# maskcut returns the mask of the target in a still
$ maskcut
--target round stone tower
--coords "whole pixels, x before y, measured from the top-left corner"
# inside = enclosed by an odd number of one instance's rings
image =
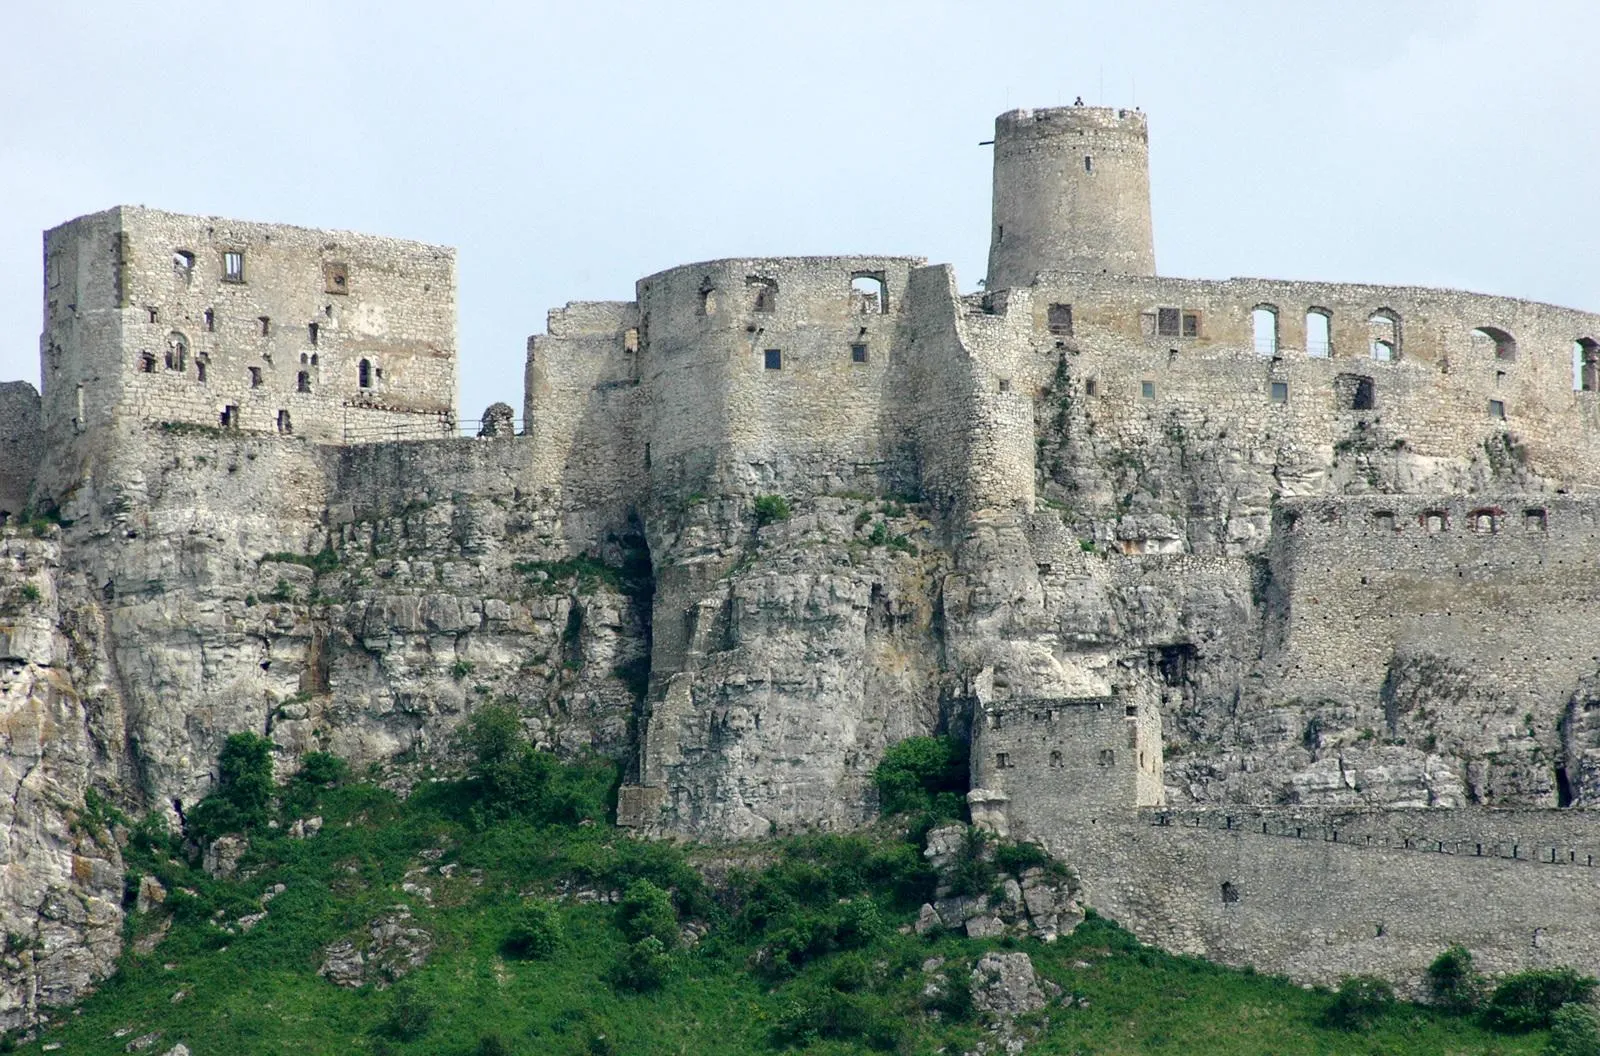
[[[1147,122],[1143,112],[1112,108],[1077,106],[1008,112],[995,119],[993,219],[987,283],[990,290],[1031,285],[1041,270],[1153,275],[1155,267],[1149,191]]]

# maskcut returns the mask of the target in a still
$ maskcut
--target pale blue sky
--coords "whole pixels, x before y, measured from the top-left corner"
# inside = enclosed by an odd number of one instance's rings
[[[543,330],[546,309],[572,299],[629,299],[635,278],[680,262],[740,254],[907,253],[955,264],[964,290],[982,278],[987,245],[992,117],[1007,108],[1086,101],[1140,106],[1149,113],[1158,268],[1163,274],[1330,279],[1456,286],[1600,310],[1600,5],[1581,0],[1108,3],[477,3],[129,0],[7,0],[0,21],[0,379],[37,379],[41,229],[117,203],[412,237],[459,247],[462,414],[473,418],[493,398],[518,403],[526,335]]]

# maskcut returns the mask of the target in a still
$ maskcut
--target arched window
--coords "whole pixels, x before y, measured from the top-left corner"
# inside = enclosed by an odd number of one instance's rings
[[[1495,358],[1502,360],[1512,360],[1516,358],[1517,347],[1514,339],[1507,331],[1491,326],[1475,328],[1470,334],[1476,346],[1492,347]]]
[[[368,389],[372,387],[372,369],[370,360],[364,358],[359,361],[358,368],[358,383],[360,388],[364,389]]]
[[[1324,308],[1313,307],[1308,309],[1305,318],[1306,340],[1306,352],[1308,356],[1318,358],[1329,358],[1331,354],[1331,312]]]
[[[165,358],[166,369],[182,372],[186,370],[188,350],[188,340],[181,332],[174,331],[168,336]]]
[[[752,310],[757,313],[772,313],[776,311],[778,284],[775,280],[759,276],[750,276],[745,280],[750,289]]]
[[[1265,357],[1276,356],[1278,349],[1278,311],[1275,306],[1264,304],[1254,308],[1252,312],[1253,337],[1256,354]]]
[[[309,393],[312,391],[311,386],[310,374],[306,371],[302,371],[297,373],[297,391],[301,393]]]
[[[851,314],[883,314],[888,311],[887,290],[885,278],[882,272],[853,272],[851,278],[851,286],[849,310]]]
[[[1380,309],[1369,316],[1368,325],[1371,355],[1374,360],[1382,362],[1392,362],[1398,359],[1400,354],[1400,328],[1398,315],[1390,309]]]
[[[1600,391],[1600,342],[1584,336],[1574,341],[1573,348],[1573,389],[1580,391]]]

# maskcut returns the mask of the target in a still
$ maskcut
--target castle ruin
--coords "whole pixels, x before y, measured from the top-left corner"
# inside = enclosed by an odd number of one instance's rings
[[[0,776],[19,873],[0,876],[0,927],[41,937],[41,954],[0,985],[0,1012],[11,1021],[81,993],[115,954],[121,883],[115,848],[92,846],[53,803],[81,803],[86,790],[175,812],[209,789],[217,746],[238,728],[265,731],[286,762],[315,747],[400,772],[446,754],[452,727],[484,701],[514,703],[543,745],[615,756],[626,770],[618,822],[645,833],[717,840],[859,825],[876,815],[871,771],[887,746],[907,736],[949,731],[971,742],[973,820],[1046,847],[1080,871],[1089,901],[1152,943],[1323,983],[1364,970],[1411,982],[1446,944],[1467,944],[1492,971],[1559,963],[1596,971],[1600,654],[1584,632],[1600,591],[1600,314],[1462,291],[1255,279],[1193,280],[1156,274],[1145,114],[1110,107],[1016,110],[997,118],[989,275],[981,293],[961,293],[951,268],[908,256],[773,257],[688,263],[639,280],[630,301],[567,303],[528,344],[520,432],[499,407],[465,437],[456,405],[453,251],[398,240],[115,208],[46,233],[42,395],[24,382],[0,386],[0,521],[0,562],[0,704],[20,732]]]

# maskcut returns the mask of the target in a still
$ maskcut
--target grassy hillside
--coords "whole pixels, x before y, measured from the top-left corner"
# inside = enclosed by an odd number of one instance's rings
[[[1369,1031],[1337,1030],[1323,1023],[1333,995],[1144,948],[1116,925],[1093,917],[1057,943],[911,934],[907,928],[935,882],[903,828],[850,836],[805,837],[754,848],[684,848],[633,841],[603,820],[613,775],[606,765],[559,767],[500,730],[469,781],[428,783],[404,801],[367,783],[341,779],[336,761],[318,758],[309,774],[278,789],[250,780],[249,750],[223,766],[230,783],[190,824],[249,830],[250,846],[233,880],[214,880],[190,864],[195,848],[146,821],[127,832],[130,902],[144,874],[158,877],[168,893],[163,904],[129,917],[129,949],[115,978],[18,1052],[123,1053],[130,1042],[160,1032],[144,1051],[159,1056],[181,1041],[197,1056],[208,1054],[674,1054],[966,1052],[987,1035],[959,985],[928,996],[925,961],[943,957],[946,977],[960,981],[985,950],[1022,949],[1063,994],[1027,1025],[1040,1032],[1028,1051],[1043,1054],[1466,1054],[1543,1052],[1547,1033],[1492,1034],[1465,1018],[1403,1004],[1379,1011]],[[372,920],[427,932],[427,961],[392,985],[344,988],[318,975],[327,947],[345,938],[372,946]],[[321,832],[303,840],[287,835],[295,818],[322,817]],[[117,828],[115,814],[98,806],[84,824]],[[238,922],[262,911],[261,896],[283,885],[248,931]]]

